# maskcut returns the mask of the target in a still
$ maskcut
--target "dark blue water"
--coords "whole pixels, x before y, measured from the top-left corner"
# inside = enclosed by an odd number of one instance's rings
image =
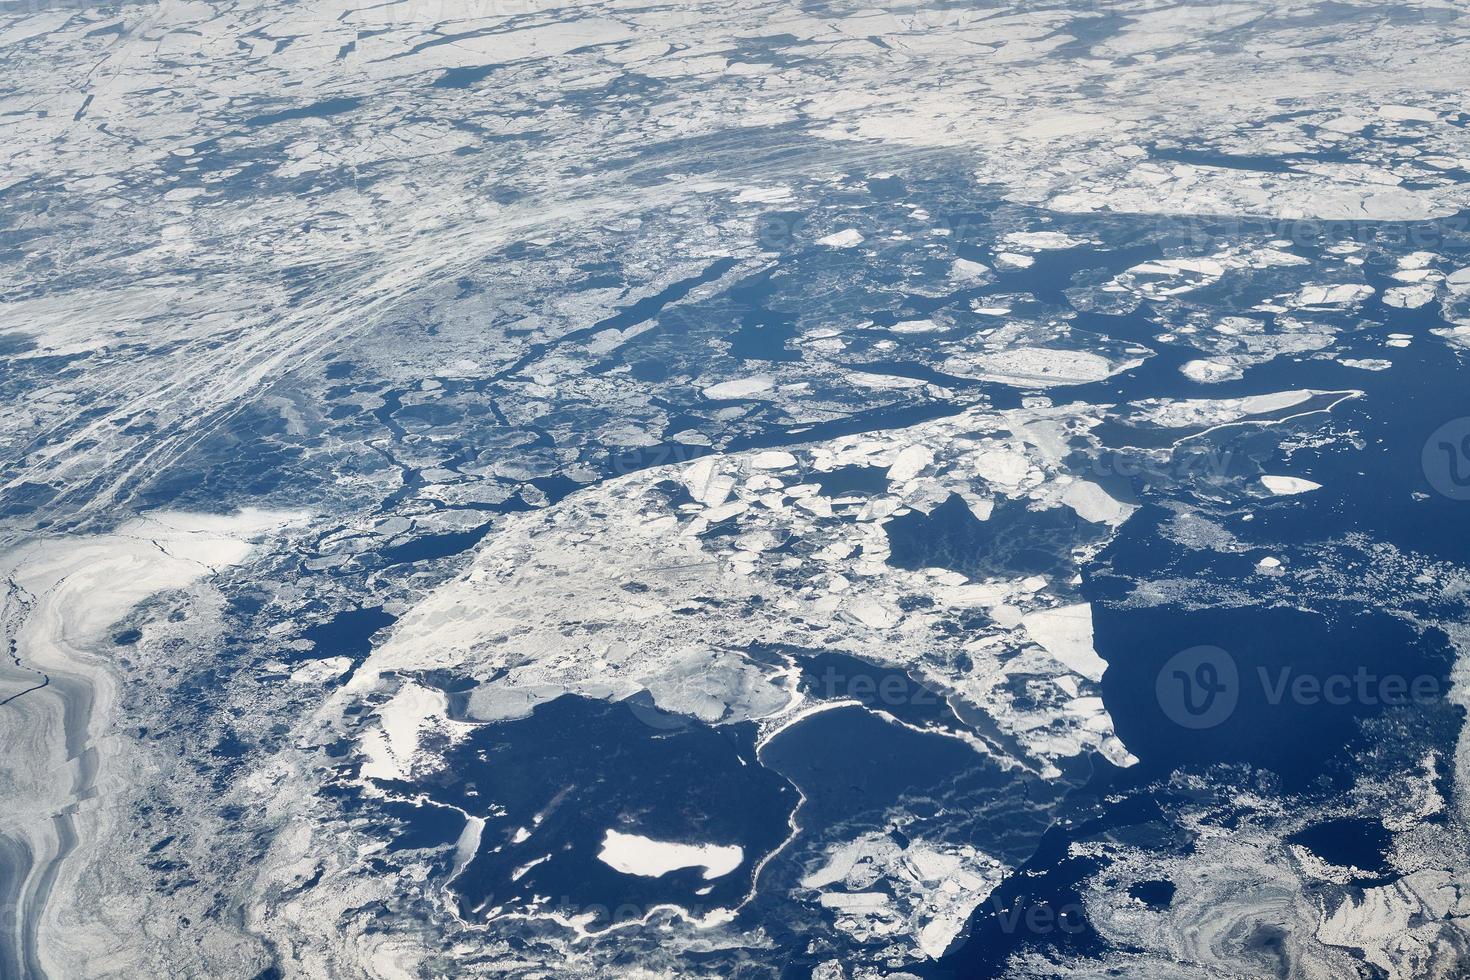
[[[822,495],[834,498],[851,495],[869,496],[886,492],[888,485],[885,467],[849,465],[836,468],[824,473],[813,474],[812,479],[820,486]]]
[[[1436,678],[1439,692],[1448,691],[1447,650],[1423,643],[1409,626],[1380,612],[1320,607],[1312,611],[1255,607],[1187,611],[1174,607],[1146,610],[1120,609],[1113,600],[1124,598],[1104,585],[1094,585],[1094,627],[1100,639],[1098,650],[1109,662],[1102,691],[1119,736],[1142,761],[1134,778],[1159,777],[1176,767],[1207,762],[1243,762],[1278,774],[1286,791],[1348,787],[1357,769],[1347,748],[1360,741],[1359,720],[1392,707],[1357,695],[1353,677],[1381,678],[1387,675]],[[1162,666],[1183,648],[1209,644],[1228,651],[1238,668],[1238,703],[1232,715],[1215,726],[1196,731],[1181,727],[1161,706],[1155,687]],[[1344,676],[1346,681],[1320,695],[1310,686],[1292,690],[1298,676],[1323,679]],[[1222,562],[1212,562],[1199,573],[1230,574]]]
[[[488,522],[479,526],[460,531],[426,535],[402,544],[382,549],[379,555],[384,562],[389,565],[435,560],[464,552],[474,547],[490,531],[492,524]]]
[[[445,70],[433,83],[434,88],[461,89],[469,88],[493,74],[500,66],[496,65],[464,67]]]
[[[1169,906],[1176,891],[1175,883],[1165,880],[1150,880],[1138,882],[1130,886],[1128,890],[1130,896],[1137,899],[1153,910],[1162,910]]]
[[[1458,359],[1426,331],[1434,314],[1368,304],[1360,315],[1340,315],[1353,356],[1383,356],[1376,337],[1400,329],[1420,338],[1384,373],[1359,372],[1308,356],[1284,356],[1228,384],[1200,387],[1176,370],[1197,352],[1156,342],[1163,318],[1145,302],[1097,303],[1074,316],[1074,333],[1104,351],[1130,341],[1157,349],[1147,363],[1114,379],[1050,391],[1055,400],[1115,401],[1148,397],[1229,397],[1289,388],[1364,388],[1367,397],[1335,408],[1333,416],[1364,434],[1365,450],[1306,449],[1285,460],[1270,434],[1230,430],[1199,437],[1205,448],[1231,452],[1223,477],[1287,471],[1325,484],[1305,497],[1253,502],[1247,523],[1225,495],[1196,500],[1190,472],[1132,474],[1113,464],[1118,495],[1131,494],[1144,505],[1084,576],[1083,595],[1093,603],[1097,648],[1109,665],[1102,692],[1120,735],[1142,762],[1127,772],[1082,759],[1056,784],[1002,773],[961,742],[892,725],[858,709],[834,709],[780,735],[756,765],[750,728],[650,727],[632,707],[561,697],[525,720],[485,727],[450,753],[451,767],[423,785],[400,787],[447,805],[374,804],[393,850],[447,847],[464,824],[450,804],[490,817],[480,851],[454,887],[465,915],[483,907],[526,908],[536,894],[570,914],[593,908],[601,926],[665,900],[697,909],[733,904],[748,887],[754,860],[781,841],[800,786],[802,836],[766,870],[772,885],[753,910],[797,963],[802,920],[780,895],[824,845],[873,828],[903,835],[888,814],[910,813],[925,832],[951,833],[1022,868],[975,916],[969,941],[940,967],[953,976],[995,976],[1009,954],[1027,944],[1096,953],[1098,941],[1088,928],[1017,929],[1011,912],[1041,909],[1071,926],[1081,881],[1102,865],[1067,853],[1069,843],[1109,834],[1169,845],[1159,782],[1171,772],[1228,763],[1269,773],[1276,787],[1306,796],[1341,791],[1384,726],[1414,726],[1449,744],[1461,711],[1443,703],[1310,702],[1272,696],[1280,670],[1308,676],[1400,674],[1446,684],[1448,645],[1355,597],[1267,596],[1253,573],[1256,543],[1288,557],[1355,531],[1439,558],[1470,560],[1470,506],[1435,494],[1419,470],[1422,442],[1441,422],[1470,413]],[[552,406],[543,428],[509,426],[495,403],[536,358],[602,330],[653,324],[592,372],[647,383],[687,374],[695,383],[659,390],[650,402],[668,414],[662,446],[590,448],[596,465],[611,475],[709,453],[668,438],[687,427],[721,432],[730,451],[789,445],[949,416],[984,398],[1000,409],[1020,405],[1022,391],[942,376],[935,351],[981,324],[965,308],[980,293],[1030,293],[1014,305],[1028,317],[1062,311],[1092,286],[1172,245],[1132,218],[1057,219],[1054,230],[1097,231],[1116,246],[1042,252],[1028,270],[997,270],[995,283],[919,296],[902,288],[906,275],[943,276],[943,265],[869,268],[859,256],[808,249],[807,215],[774,209],[760,225],[764,243],[782,255],[778,266],[699,303],[688,296],[735,267],[726,259],[552,343],[540,344],[488,382],[445,381],[444,392],[466,401],[407,405],[384,385],[353,385],[350,361],[327,367],[333,420],[401,440],[452,425],[464,443],[450,448],[452,465],[491,458],[506,445],[565,452],[554,433],[590,429],[611,414],[594,406]],[[1001,503],[984,523],[954,496],[926,515],[915,511],[887,525],[895,567],[948,567],[968,575],[1071,574],[1071,547],[1089,531],[1067,508],[1031,513],[1024,503]],[[794,422],[761,403],[728,428],[696,392],[711,358],[726,358],[722,372],[797,364],[799,331],[832,318],[881,328],[849,331],[851,363],[940,382],[961,395],[955,401],[917,393],[819,392],[852,411]],[[312,483],[301,475],[316,446],[294,440],[274,411],[244,412],[142,499],[173,503]],[[1162,665],[1181,649],[1202,643],[1228,649],[1243,679],[1234,713],[1212,729],[1184,730],[1162,710],[1154,685]],[[830,650],[802,659],[804,689],[857,700],[917,725],[949,725],[948,707],[898,671],[873,670]],[[712,886],[692,870],[650,880],[619,874],[595,859],[609,826],[662,839],[744,846],[747,863]],[[1262,589],[1260,606],[1202,610],[1128,605],[1135,582],[1161,576]],[[367,606],[306,631],[311,657],[345,655],[359,662],[391,616]],[[1379,871],[1383,842],[1358,821],[1324,821],[1299,840],[1327,859]],[[1207,511],[1250,549],[1241,554],[1191,550],[1169,539],[1170,503]],[[489,525],[425,536],[362,559],[381,568],[445,559],[472,549]],[[930,208],[955,230],[955,253],[988,262],[996,212],[941,207]],[[1198,433],[1108,423],[1095,431],[1116,457]],[[898,208],[931,190],[910,179],[882,178],[832,204]],[[1188,298],[1205,309],[1242,309],[1277,286],[1229,278]],[[849,466],[819,479],[826,493],[869,494],[885,489],[882,470]],[[948,332],[906,336],[897,351],[872,349],[898,320],[941,313],[956,325]],[[332,465],[399,468],[404,482],[384,510],[415,496],[425,485],[415,466],[387,455]],[[346,100],[256,117],[255,125],[355,109]],[[577,489],[550,464],[531,484],[552,502]],[[583,269],[587,289],[621,284],[622,268],[616,260]],[[1134,884],[1138,900],[1159,908],[1173,899],[1170,881]],[[1311,256],[1349,232],[1326,225],[1298,250]],[[369,389],[383,394],[385,407],[364,414],[346,400]],[[1198,221],[1187,232],[1223,241],[1233,226]],[[443,87],[477,85],[483,68],[444,74]],[[528,842],[513,846],[510,835],[545,814]],[[552,857],[513,882],[512,872],[545,853]],[[1383,289],[1387,269],[1369,266],[1369,281]],[[1352,338],[1361,316],[1383,324]],[[498,511],[532,506],[516,497]]]
[[[1301,831],[1289,838],[1289,842],[1305,847],[1318,857],[1332,864],[1377,874],[1387,871],[1387,855],[1391,847],[1392,835],[1379,821],[1360,818],[1346,818],[1325,821]]]
[[[775,961],[790,970],[807,969],[831,954],[853,962],[852,952],[826,945],[812,926],[819,920],[830,924],[832,913],[791,902],[786,897],[804,874],[825,862],[828,848],[866,834],[884,833],[905,848],[914,838],[938,845],[968,844],[1007,863],[1026,862],[1048,831],[1055,805],[1068,788],[1086,781],[1085,765],[1057,780],[1041,780],[1030,774],[1006,771],[955,738],[899,727],[859,707],[842,707],[815,714],[777,736],[761,751],[761,763],[797,785],[805,798],[795,816],[801,833],[766,867],[751,915],[776,941]],[[904,691],[900,681],[884,697],[863,686],[860,700],[878,709],[920,721],[935,710],[919,690]],[[852,694],[850,671],[863,670],[856,662],[837,658],[812,661],[815,676],[829,678],[824,687]],[[881,672],[871,676],[880,689],[892,675]]]
[[[394,623],[397,617],[387,613],[379,606],[343,610],[324,623],[302,630],[301,638],[313,643],[312,650],[301,654],[287,654],[282,657],[288,662],[344,656],[352,660],[354,669],[364,661],[370,652],[375,634]]]
[[[452,886],[463,916],[476,919],[489,908],[526,909],[536,895],[549,897],[548,909],[572,916],[591,912],[595,928],[644,915],[656,904],[673,903],[697,913],[737,906],[750,887],[756,861],[784,839],[797,792],[779,775],[755,763],[753,725],[712,728],[692,723],[677,729],[653,724],[628,705],[592,701],[568,695],[541,706],[528,719],[484,726],[448,753],[445,771],[403,788],[487,818],[478,852]],[[746,860],[734,871],[710,882],[700,869],[682,869],[655,878],[620,873],[596,858],[608,829],[661,841],[742,846]],[[443,812],[429,809],[422,814],[436,826],[425,832],[414,814],[402,814],[408,833],[437,835]],[[517,870],[548,854],[550,858],[515,878]],[[518,828],[532,832],[524,843],[513,842]]]
[[[1139,809],[1168,794],[1156,783],[1172,771],[1235,762],[1254,767],[1283,792],[1331,797],[1363,773],[1370,748],[1384,767],[1415,765],[1414,758],[1393,756],[1406,726],[1429,743],[1453,744],[1464,713],[1444,700],[1453,653],[1442,634],[1422,632],[1374,607],[1371,597],[1345,595],[1341,601],[1306,591],[1293,603],[1196,610],[1126,605],[1135,581],[1161,576],[1199,580],[1202,595],[1219,582],[1251,588],[1252,563],[1263,552],[1298,557],[1354,531],[1434,559],[1463,562],[1470,557],[1470,505],[1436,494],[1421,469],[1421,450],[1430,434],[1445,421],[1470,414],[1462,364],[1450,348],[1424,333],[1433,316],[1372,304],[1363,312],[1384,324],[1343,356],[1383,356],[1375,338],[1391,331],[1417,335],[1411,348],[1392,351],[1393,369],[1376,373],[1352,371],[1330,361],[1287,356],[1247,372],[1241,381],[1210,387],[1209,396],[1230,396],[1304,387],[1364,389],[1366,397],[1337,406],[1332,415],[1361,432],[1368,449],[1300,451],[1286,462],[1271,437],[1226,430],[1203,438],[1215,448],[1242,447],[1235,465],[1305,476],[1325,486],[1303,497],[1261,500],[1248,508],[1254,520],[1228,506],[1216,519],[1244,543],[1261,542],[1261,550],[1237,555],[1185,548],[1160,532],[1172,513],[1160,505],[1172,496],[1194,510],[1200,504],[1184,492],[1189,480],[1134,479],[1145,504],[1085,574],[1084,594],[1093,604],[1096,649],[1110,665],[1103,679],[1103,695],[1118,734],[1142,762],[1129,770],[1099,769],[1089,820],[1056,829],[1018,877],[996,894],[1004,907],[1009,890],[1023,889],[1023,902],[1044,902],[1054,909],[1078,901],[1077,882],[1098,868],[1065,856],[1065,842],[1141,828]],[[1160,670],[1177,652],[1204,643],[1227,649],[1239,668],[1238,705],[1219,725],[1196,732],[1168,718],[1155,691]],[[993,911],[982,910],[972,923],[973,939],[934,971],[935,976],[997,977],[1010,953],[1027,946],[1097,951],[1090,926],[1075,934],[1002,929]],[[1384,867],[1382,829],[1345,819],[1305,830],[1299,841],[1325,858],[1376,872]],[[1075,390],[1082,398],[1112,387],[1126,398],[1205,395],[1158,357],[1128,375]],[[1332,703],[1309,684],[1306,696],[1280,695],[1283,669],[1290,677],[1372,679],[1342,703]],[[1395,698],[1400,688],[1381,686],[1385,677],[1421,681],[1420,698]],[[1168,826],[1144,824],[1150,845],[1169,854]],[[1161,882],[1136,897],[1157,906],[1173,893]],[[1094,795],[1106,787],[1119,802],[1099,805]],[[1353,580],[1348,551],[1336,567]],[[1375,569],[1371,558],[1359,555],[1364,578]],[[1083,811],[1086,793],[1070,804]],[[1106,436],[1128,436],[1115,426]]]
[[[916,510],[890,520],[885,526],[893,566],[904,569],[945,568],[973,578],[1041,574],[1064,579],[1071,575],[1075,565],[1070,550],[1077,544],[1102,535],[1100,529],[1081,520],[1071,508],[1059,507],[1032,512],[1027,502],[998,498],[987,521],[978,520],[961,497],[953,494],[926,515]]]
[[[800,689],[814,701],[855,700],[872,709],[887,712],[903,722],[922,727],[955,730],[955,719],[943,694],[915,680],[901,669],[878,667],[858,658],[835,652],[815,652],[798,658],[801,671]]]
[[[888,829],[886,814],[899,804],[922,819],[945,813],[955,819],[954,833],[973,834],[982,827],[987,853],[1012,862],[1029,855],[1047,822],[1029,811],[1029,805],[1049,794],[1026,775],[1005,771],[957,739],[914,731],[888,722],[859,707],[841,707],[816,714],[772,740],[761,753],[761,762],[799,787],[806,798],[797,816],[808,842],[832,827]],[[802,841],[792,853],[800,853]]]
[[[351,111],[362,105],[362,100],[357,98],[341,97],[255,116],[246,121],[246,125],[252,128],[259,128],[290,120],[309,118],[323,118]]]

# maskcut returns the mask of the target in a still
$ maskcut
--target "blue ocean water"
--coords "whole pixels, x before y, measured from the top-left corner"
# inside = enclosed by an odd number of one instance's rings
[[[953,0],[877,9],[824,0],[785,10],[723,5],[420,5],[392,1],[322,13],[294,5],[12,5],[0,14],[8,150],[0,176],[0,391],[1,729],[16,735],[0,793],[0,977],[103,972],[254,976],[511,973],[765,978],[1237,976],[1470,976],[1470,934],[1449,897],[1464,877],[1464,710],[1450,695],[1470,587],[1469,211],[1433,221],[1383,220],[1465,205],[1470,127],[1455,48],[1470,15],[1451,6],[1050,4],[996,11]],[[734,868],[620,866],[602,851],[615,832],[674,848],[741,849]],[[1276,406],[1217,425],[1247,396]],[[1253,214],[1355,214],[1351,222]]]
[[[776,737],[753,766],[753,743],[696,737],[702,726],[654,737],[614,707],[560,698],[524,721],[491,726],[454,758],[453,780],[435,791],[437,801],[470,810],[488,780],[498,801],[520,801],[488,825],[478,854],[455,881],[461,909],[520,906],[539,894],[598,912],[598,927],[665,901],[699,912],[730,902],[749,884],[748,867],[708,891],[693,870],[642,883],[610,872],[594,855],[608,816],[641,820],[648,834],[740,842],[750,856],[775,847],[794,812],[802,831],[762,873],[763,887],[742,915],[794,946],[806,915],[781,896],[830,842],[864,830],[905,833],[882,816],[898,804],[1019,868],[975,913],[965,940],[925,976],[998,977],[1013,952],[1033,945],[1096,955],[1103,947],[1082,910],[1080,884],[1103,865],[1068,853],[1071,842],[1129,833],[1167,841],[1169,799],[1158,783],[1174,770],[1238,764],[1273,773],[1277,792],[1328,792],[1350,781],[1369,726],[1396,712],[1393,703],[1296,703],[1277,689],[1293,677],[1360,673],[1427,678],[1446,691],[1449,652],[1443,641],[1347,598],[1342,603],[1194,610],[1171,604],[1142,608],[1127,603],[1135,581],[1164,573],[1208,585],[1250,576],[1260,546],[1290,552],[1359,531],[1435,558],[1465,559],[1467,519],[1456,503],[1428,490],[1418,454],[1426,434],[1468,408],[1455,389],[1456,356],[1424,335],[1433,318],[1373,302],[1358,314],[1384,324],[1369,334],[1348,323],[1343,356],[1372,356],[1384,331],[1413,333],[1417,342],[1396,353],[1393,372],[1356,371],[1311,355],[1284,355],[1209,389],[1212,398],[1304,387],[1365,392],[1331,411],[1374,449],[1375,466],[1350,453],[1296,453],[1288,469],[1323,484],[1308,510],[1292,499],[1265,499],[1221,518],[1243,548],[1237,555],[1200,551],[1170,539],[1171,502],[1195,508],[1189,468],[1129,470],[1138,450],[1193,437],[1175,460],[1197,452],[1215,476],[1241,480],[1271,467],[1274,444],[1239,425],[1214,432],[1136,428],[1111,420],[1097,430],[1106,447],[1098,481],[1143,507],[1084,572],[1080,597],[1093,604],[1096,648],[1109,665],[1101,690],[1118,735],[1141,762],[1126,771],[1094,759],[1055,783],[1019,780],[988,770],[975,752],[940,734],[921,735],[854,708],[822,712]],[[886,528],[896,568],[947,567],[968,575],[1061,574],[1081,529],[1069,510],[1046,512],[1059,522],[1051,538],[1024,505],[1002,502],[983,523],[954,495],[932,511],[896,517]],[[1158,352],[1140,366],[1106,381],[1051,390],[1052,401],[1117,402],[1201,394],[1177,369],[1192,352],[1153,342],[1159,326],[1142,311],[1083,312],[1076,326],[1114,341],[1148,343]],[[1235,711],[1217,727],[1183,731],[1159,704],[1155,681],[1164,663],[1183,648],[1204,643],[1229,649],[1242,680]],[[769,275],[742,284],[710,304],[709,317],[735,311],[729,351],[755,368],[790,359],[794,322],[777,297],[782,284]],[[1069,283],[1098,280],[1163,253],[1156,241],[1121,247],[1044,252],[1030,269],[1003,272],[983,291],[1027,292],[1040,304],[1064,304]],[[896,402],[830,421],[788,426],[773,422],[730,440],[730,449],[777,447],[953,414],[946,405]],[[665,378],[705,315],[695,303],[634,340],[625,356],[640,379]],[[556,841],[551,858],[506,886],[529,852],[505,846],[506,836],[546,804],[554,784],[598,818],[557,816],[532,836]],[[910,693],[884,701],[865,688],[856,698],[909,724],[935,725],[951,711],[979,723],[965,707],[925,704],[904,674],[863,671]],[[385,810],[405,842],[455,840],[463,823],[451,809],[395,805]],[[1302,843],[1377,873],[1372,834],[1357,824],[1326,822]],[[670,739],[699,770],[641,788],[653,798],[701,800],[681,817],[639,806],[631,795],[639,771],[669,769]],[[825,696],[855,696],[843,678],[859,669],[834,650],[802,653],[805,684]],[[866,365],[987,396],[998,407],[1019,406],[1021,394],[1005,386],[949,378],[920,363],[887,360]],[[430,561],[474,545],[482,528],[423,538],[383,556],[390,562]],[[697,458],[705,447],[670,442],[611,455],[614,473]],[[882,470],[850,466],[818,477],[825,493],[863,495],[882,489]],[[966,290],[869,313],[875,325],[960,307],[980,291]],[[662,301],[724,273],[721,267],[617,317],[623,326],[658,314]],[[771,777],[717,807],[733,765]],[[1164,879],[1135,885],[1138,901],[1167,908],[1175,884]],[[679,405],[668,432],[705,425],[710,409]],[[1460,723],[1459,709],[1442,704],[1428,711],[1448,739]],[[817,960],[792,953],[788,963],[798,974]],[[1294,412],[1333,405],[1335,394],[1296,406]],[[672,504],[688,500],[683,485],[669,483]],[[522,753],[542,760],[534,769],[517,768]],[[1383,270],[1368,269],[1369,283],[1384,286]],[[547,485],[552,500],[576,487]],[[1305,252],[1341,239],[1330,233]]]
[[[477,851],[451,886],[463,917],[475,920],[492,907],[512,911],[537,907],[573,918],[592,912],[591,930],[642,917],[660,904],[672,904],[696,913],[737,906],[751,886],[756,861],[782,841],[797,794],[783,778],[756,763],[752,725],[714,729],[692,723],[676,728],[651,727],[630,704],[597,702],[567,695],[540,706],[529,718],[483,727],[448,753],[444,771],[400,788],[427,795],[433,804],[397,813],[409,834],[425,833],[423,821],[457,838],[464,821],[450,807],[486,819]],[[620,873],[596,857],[608,829],[661,841],[699,841],[720,846],[739,845],[747,857],[735,871],[709,882],[693,867],[650,878]],[[516,832],[524,828],[529,836],[518,842]]]
[[[1423,633],[1349,595],[1338,606],[1317,597],[1298,610],[1262,596],[1262,605],[1193,611],[1173,605],[1141,608],[1125,604],[1134,582],[1165,573],[1210,585],[1246,576],[1259,551],[1233,556],[1185,548],[1159,532],[1169,515],[1157,502],[1168,489],[1141,484],[1137,488],[1145,504],[1084,574],[1083,594],[1093,605],[1096,649],[1109,665],[1103,679],[1104,699],[1119,735],[1141,762],[1126,771],[1101,764],[1097,780],[1075,795],[1077,822],[1052,828],[1044,845],[994,897],[1003,907],[1012,902],[1083,915],[1077,883],[1098,868],[1091,860],[1067,857],[1066,842],[1125,832],[1157,817],[1157,781],[1174,771],[1241,762],[1273,774],[1281,791],[1339,790],[1360,774],[1361,753],[1375,743],[1375,725],[1398,716],[1439,730],[1431,739],[1452,742],[1464,721],[1462,709],[1445,701],[1453,652],[1442,633]],[[1310,387],[1361,389],[1366,395],[1333,410],[1371,446],[1367,460],[1355,453],[1326,452],[1293,456],[1291,470],[1324,485],[1309,508],[1287,498],[1250,508],[1251,520],[1227,519],[1227,528],[1239,541],[1287,551],[1362,533],[1434,559],[1463,562],[1470,554],[1470,511],[1430,487],[1420,458],[1425,439],[1441,425],[1470,411],[1455,353],[1425,335],[1433,314],[1389,307],[1375,300],[1362,313],[1384,324],[1381,330],[1415,335],[1389,372],[1351,371],[1330,360],[1285,356],[1247,371],[1242,380],[1216,385],[1210,396]],[[1216,727],[1190,732],[1167,716],[1156,694],[1156,677],[1170,656],[1201,643],[1225,647],[1240,666],[1239,699],[1232,715]],[[1098,952],[1096,935],[1085,923],[1077,930],[1002,930],[994,913],[984,908],[971,923],[972,939],[926,976],[999,977],[1009,954],[1025,946]],[[1325,859],[1381,871],[1382,831],[1354,821],[1325,821],[1299,839]],[[1195,394],[1164,356],[1100,385],[1129,398]],[[1336,705],[1324,696],[1278,698],[1283,668],[1296,676],[1370,678],[1369,697],[1351,696]],[[1420,682],[1421,696],[1413,700],[1377,686],[1386,677]],[[1161,881],[1143,900],[1160,901],[1171,883]],[[1376,348],[1378,338],[1359,335],[1365,348]],[[1102,803],[1101,794],[1114,794],[1120,802]]]

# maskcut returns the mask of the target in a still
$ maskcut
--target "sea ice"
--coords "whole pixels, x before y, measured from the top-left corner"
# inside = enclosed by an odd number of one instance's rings
[[[703,879],[708,880],[717,879],[735,870],[744,860],[743,849],[737,845],[689,844],[661,841],[635,834],[630,834],[608,829],[597,858],[622,873],[650,877],[659,877],[672,871],[693,867],[703,868]]]
[[[1267,490],[1276,495],[1295,495],[1319,489],[1322,485],[1312,481],[1296,477],[1273,475],[1265,475],[1261,477],[1261,482]]]
[[[817,244],[836,249],[842,249],[854,247],[865,241],[863,235],[855,229],[850,228],[826,236],[817,240]]]

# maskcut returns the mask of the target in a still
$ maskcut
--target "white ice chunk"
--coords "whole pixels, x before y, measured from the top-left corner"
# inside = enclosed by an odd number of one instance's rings
[[[850,381],[857,386],[870,389],[885,390],[902,390],[921,387],[928,383],[921,379],[894,375],[865,372],[848,372],[845,376]]]
[[[758,453],[751,457],[749,464],[752,469],[763,470],[772,470],[783,469],[796,466],[797,460],[794,455],[785,451],[773,450]]]
[[[1364,284],[1330,284],[1328,285],[1308,285],[1301,288],[1292,300],[1296,306],[1346,306],[1365,300],[1374,294],[1374,287]]]
[[[1086,244],[1086,240],[1072,237],[1063,233],[1051,231],[1041,231],[1039,232],[1016,232],[1005,235],[1002,240],[1007,244],[1018,247],[1038,250],[1067,249]]]
[[[1117,370],[1126,370],[1140,362],[1132,361],[1115,365],[1106,358],[1092,352],[1028,347],[994,352],[969,352],[953,355],[944,362],[943,369],[946,373],[959,377],[998,382],[1019,387],[1034,388],[1085,383],[1105,379]]]
[[[790,200],[792,196],[791,190],[784,186],[777,186],[766,188],[747,188],[741,191],[733,200],[737,203],[778,203]]]
[[[855,619],[872,629],[890,629],[903,617],[900,611],[886,604],[872,599],[862,598],[847,603],[845,609]]]
[[[851,912],[872,911],[883,909],[889,905],[889,896],[881,892],[859,893],[850,893],[830,892],[821,895],[819,901],[822,906]]]
[[[743,849],[737,845],[722,846],[710,844],[694,845],[660,841],[638,835],[607,830],[598,858],[621,873],[649,877],[659,877],[671,871],[692,867],[702,867],[704,880],[713,880],[734,871],[743,861]]]
[[[1381,117],[1394,121],[1411,121],[1434,122],[1438,121],[1438,114],[1432,110],[1404,105],[1392,104],[1377,107],[1377,112]]]
[[[1028,613],[1022,618],[1022,624],[1029,636],[1054,658],[1075,672],[1095,682],[1100,681],[1108,665],[1095,651],[1093,645],[1093,628],[1090,604],[1080,603]]]
[[[1001,252],[996,254],[995,259],[997,265],[1008,268],[1017,269],[1027,268],[1034,264],[1034,257],[1023,253]]]
[[[855,229],[850,228],[831,234],[817,240],[817,244],[828,247],[841,249],[854,247],[864,242],[864,237]]]
[[[1261,477],[1261,482],[1267,490],[1276,495],[1293,495],[1312,491],[1321,488],[1322,485],[1305,479],[1287,476],[1271,475],[1265,475]]]
[[[681,481],[694,499],[712,508],[717,507],[724,503],[735,484],[735,478],[718,472],[716,459],[712,456],[702,458],[694,462],[684,471]]]
[[[900,484],[912,479],[933,461],[933,453],[923,446],[907,446],[899,452],[887,472],[887,479],[894,484]]]
[[[1061,500],[1070,507],[1083,519],[1093,523],[1104,523],[1115,527],[1122,524],[1137,508],[1133,505],[1116,500],[1097,484],[1089,481],[1079,480],[1067,486]]]
[[[747,397],[769,390],[773,385],[773,380],[766,376],[755,376],[748,378],[719,383],[703,389],[702,394],[707,398],[713,400],[737,399]]]
[[[916,319],[896,323],[890,328],[891,332],[902,334],[927,333],[944,329],[944,327],[930,319]]]
[[[973,280],[985,278],[991,273],[990,268],[982,263],[961,258],[954,261],[951,268],[951,278],[959,280]]]
[[[1188,362],[1180,367],[1180,371],[1187,377],[1199,383],[1215,383],[1227,380],[1233,380],[1242,376],[1243,372],[1237,367],[1231,364],[1205,359],[1196,359]]]
[[[1029,470],[1031,465],[1026,457],[1007,449],[1000,449],[979,453],[972,463],[978,475],[990,483],[1010,487],[1020,484]]]
[[[289,679],[292,683],[307,684],[320,684],[340,676],[352,667],[352,659],[345,657],[330,657],[325,659],[310,661],[290,674]]]
[[[1367,126],[1370,121],[1362,117],[1353,115],[1342,115],[1326,121],[1320,124],[1321,128],[1336,132],[1347,134],[1359,132]]]

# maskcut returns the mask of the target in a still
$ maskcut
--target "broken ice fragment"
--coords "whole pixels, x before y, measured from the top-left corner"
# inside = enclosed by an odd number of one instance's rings
[[[850,248],[862,243],[865,238],[855,229],[850,228],[826,236],[818,240],[817,244],[832,248]]]
[[[890,483],[898,484],[906,482],[914,477],[933,461],[933,453],[926,448],[919,446],[909,446],[900,451],[886,473]]]
[[[1180,367],[1180,371],[1187,377],[1199,383],[1216,383],[1227,380],[1233,380],[1242,377],[1243,373],[1239,368],[1231,364],[1203,359],[1196,359],[1188,362]]]
[[[763,470],[783,469],[795,466],[797,461],[795,456],[788,452],[782,451],[766,451],[758,453],[750,459],[749,464],[752,469]]]
[[[1075,672],[1095,682],[1100,681],[1108,665],[1093,649],[1093,629],[1090,604],[1081,603],[1027,613],[1021,621],[1028,635],[1054,658]]]
[[[707,398],[713,400],[722,400],[744,398],[770,389],[773,385],[772,379],[763,375],[749,378],[729,381],[716,384],[703,389],[702,394]]]
[[[951,278],[958,280],[977,280],[986,278],[990,275],[991,269],[982,263],[961,258],[954,261],[951,268]]]
[[[743,862],[743,849],[737,845],[720,846],[711,844],[695,845],[660,841],[637,835],[607,830],[597,859],[625,874],[656,878],[681,868],[703,867],[703,879],[710,880],[727,875]]]
[[[1321,488],[1321,484],[1295,477],[1271,475],[1265,475],[1261,477],[1261,482],[1267,490],[1276,495],[1293,495],[1308,492]]]

